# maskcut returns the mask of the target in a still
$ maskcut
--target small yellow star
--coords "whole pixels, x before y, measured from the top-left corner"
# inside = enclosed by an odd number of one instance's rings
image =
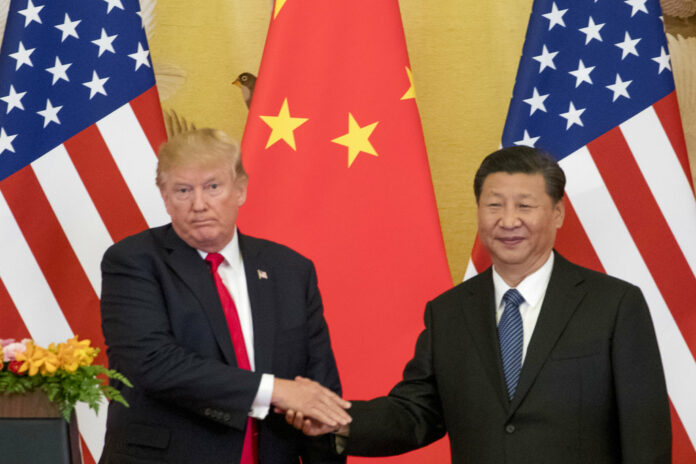
[[[265,148],[268,148],[278,141],[283,140],[295,151],[296,147],[294,136],[294,130],[307,121],[309,118],[295,118],[290,116],[288,101],[286,97],[277,116],[259,116],[272,130]]]
[[[348,133],[340,137],[333,139],[332,142],[348,147],[348,167],[350,167],[360,152],[363,152],[375,156],[379,156],[370,142],[369,138],[377,125],[379,121],[373,123],[364,127],[360,127],[350,112],[349,112],[349,128]]]
[[[406,92],[401,98],[401,100],[414,99],[416,98],[415,90],[413,82],[412,73],[409,67],[405,67],[410,84],[410,86]]]
[[[275,0],[275,4],[274,11],[273,19],[275,19],[280,11],[283,7],[287,0]]]

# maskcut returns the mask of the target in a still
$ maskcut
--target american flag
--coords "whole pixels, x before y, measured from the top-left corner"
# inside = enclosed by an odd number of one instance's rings
[[[30,337],[42,345],[63,341],[76,334],[102,349],[98,362],[106,363],[99,313],[100,263],[104,251],[111,243],[145,228],[169,222],[154,182],[157,147],[166,137],[145,34],[137,0],[100,0],[86,1],[11,0],[0,55],[0,322],[0,337]],[[99,416],[79,405],[77,413],[86,463],[101,455],[106,407],[101,408]]]
[[[503,146],[522,145],[541,147],[556,156],[567,176],[566,199],[567,218],[557,241],[557,249],[573,261],[627,280],[641,287],[648,302],[658,337],[672,408],[676,462],[694,462],[696,439],[696,315],[696,208],[661,12],[658,0],[594,1],[536,0],[533,7],[502,141]],[[490,259],[477,241],[466,277],[489,266]]]

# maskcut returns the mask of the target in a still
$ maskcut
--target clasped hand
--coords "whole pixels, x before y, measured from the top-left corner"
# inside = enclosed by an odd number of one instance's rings
[[[334,392],[309,379],[297,376],[294,381],[283,379],[275,378],[271,402],[276,413],[284,413],[289,424],[308,435],[314,436],[337,431],[351,423],[351,418],[345,410],[351,407],[350,402],[344,400]]]

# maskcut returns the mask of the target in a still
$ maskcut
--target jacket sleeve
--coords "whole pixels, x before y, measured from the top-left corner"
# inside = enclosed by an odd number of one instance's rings
[[[620,302],[612,343],[612,360],[615,392],[617,404],[620,429],[622,462],[627,463],[671,463],[671,434],[669,405],[662,366],[655,333],[648,308],[641,292],[637,287],[631,286]]]

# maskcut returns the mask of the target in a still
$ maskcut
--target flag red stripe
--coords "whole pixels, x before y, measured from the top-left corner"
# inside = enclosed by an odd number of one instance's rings
[[[6,288],[2,280],[0,278],[0,316],[2,331],[0,334],[0,338],[13,338],[17,340],[25,338],[30,338],[30,334]]]
[[[80,444],[82,452],[83,462],[83,464],[96,464],[96,462],[88,448],[85,443],[84,438],[83,440],[81,436],[80,439]],[[102,407],[106,407],[106,405],[102,405]],[[79,423],[78,426],[79,428]]]
[[[44,193],[32,168],[28,166],[4,180],[0,185],[1,190],[38,264],[73,332],[79,335],[81,339],[90,339],[93,346],[101,348],[97,362],[103,365],[106,361],[103,336],[100,329],[99,301]]]
[[[64,145],[105,226],[114,242],[147,228],[147,223],[128,188],[108,148],[96,126],[92,125],[65,142]]]
[[[167,140],[167,136],[164,123],[157,88],[158,87],[154,86],[130,102],[132,108],[156,155],[158,153],[160,145]]]
[[[599,272],[605,272],[604,268],[592,245],[590,240],[578,217],[570,199],[566,196],[565,201],[565,215],[564,224],[558,232],[555,244],[555,248],[559,253],[572,262]]]
[[[670,409],[672,429],[673,444],[672,457],[672,464],[691,464],[696,463],[696,451],[691,444],[682,422],[671,401],[670,402]]]
[[[684,170],[686,176],[693,190],[692,180],[689,164],[688,154],[686,146],[676,93],[674,91],[653,105],[653,107],[670,142]]]
[[[689,266],[645,180],[619,128],[615,128],[588,145],[589,150],[608,189],[634,241],[682,334],[696,334],[696,320],[693,316],[693,301],[696,301],[696,282]],[[692,354],[696,356],[696,341],[685,337]]]

